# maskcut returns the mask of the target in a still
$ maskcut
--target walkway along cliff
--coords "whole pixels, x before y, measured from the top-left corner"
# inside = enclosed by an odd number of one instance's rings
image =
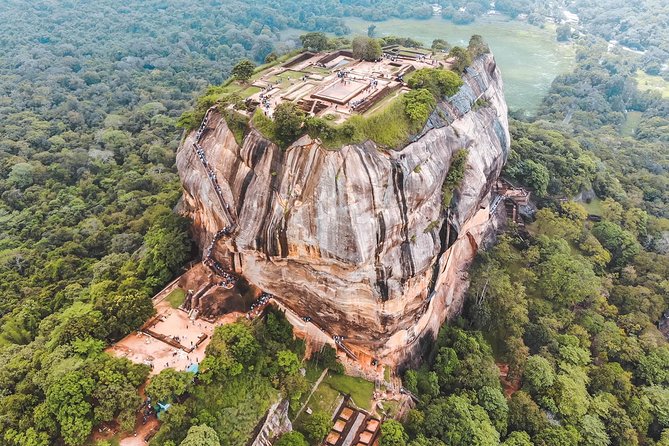
[[[193,234],[203,252],[207,251],[226,268],[274,296],[279,303],[323,328],[327,333],[342,338],[350,349],[396,365],[406,361],[429,345],[443,321],[459,312],[467,282],[467,268],[480,246],[490,239],[498,224],[506,219],[503,206],[496,206],[492,214],[493,188],[509,152],[507,112],[501,76],[491,53],[475,59],[462,78],[466,82],[455,96],[439,103],[422,132],[401,150],[382,150],[370,141],[330,151],[306,135],[283,151],[252,127],[240,146],[222,116],[212,108],[201,128],[187,135],[177,154],[177,165],[184,189],[181,211],[193,221]],[[465,172],[448,211],[442,210],[442,187],[454,155],[463,148],[468,151]],[[215,239],[222,228],[229,228],[229,235]]]

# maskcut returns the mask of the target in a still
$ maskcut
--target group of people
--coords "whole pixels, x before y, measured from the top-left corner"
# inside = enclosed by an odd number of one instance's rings
[[[209,112],[208,110],[196,134],[196,141],[199,143],[200,140],[207,125],[209,117]]]
[[[144,426],[147,422],[149,417],[155,415],[156,415],[156,413],[152,405],[151,404],[151,399],[152,398],[148,397],[147,398],[142,406],[142,423]]]
[[[269,302],[273,295],[269,293],[263,292],[259,298],[253,303],[252,303],[250,311],[246,315],[247,319],[251,320],[258,316]]]
[[[211,257],[206,257],[203,262],[207,266],[214,270],[215,273],[223,279],[217,283],[219,286],[223,286],[224,288],[229,289],[233,288],[236,283],[238,279],[234,276],[226,271],[223,266]]]

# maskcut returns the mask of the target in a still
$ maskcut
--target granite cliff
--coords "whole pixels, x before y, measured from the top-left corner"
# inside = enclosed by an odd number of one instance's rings
[[[506,159],[509,148],[507,112],[501,75],[491,54],[476,58],[463,76],[464,84],[455,96],[440,102],[420,134],[400,150],[383,150],[371,141],[330,150],[323,148],[318,140],[304,136],[283,151],[251,127],[240,146],[218,111],[212,110],[202,131],[188,133],[176,156],[184,191],[180,210],[192,220],[195,237],[203,252],[210,248],[218,261],[253,284],[274,295],[279,302],[301,316],[308,316],[329,334],[345,336],[349,348],[398,365],[423,349],[446,318],[459,312],[467,282],[467,268],[480,245],[488,240],[503,216],[491,211],[492,189]],[[442,209],[442,186],[455,154],[463,148],[468,151],[464,177],[454,194],[449,212]],[[198,141],[221,188],[219,193],[193,147]],[[229,218],[237,223],[231,235],[214,240],[215,234],[230,224]]]

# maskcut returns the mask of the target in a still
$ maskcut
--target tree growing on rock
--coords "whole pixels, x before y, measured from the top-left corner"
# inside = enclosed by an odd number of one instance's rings
[[[454,46],[450,51],[448,55],[449,59],[452,59],[452,69],[458,73],[462,73],[471,63],[471,56],[467,50],[458,46]]]
[[[468,47],[468,51],[472,58],[475,58],[479,56],[490,52],[489,46],[486,44],[481,35],[472,35],[469,41]]]
[[[247,59],[243,59],[234,66],[231,73],[235,78],[241,81],[247,81],[252,76],[254,72],[256,67],[254,63]]]
[[[275,110],[273,116],[275,128],[275,134],[278,141],[284,147],[295,141],[300,136],[305,115],[303,111],[295,104],[290,102],[285,102],[278,105]]]

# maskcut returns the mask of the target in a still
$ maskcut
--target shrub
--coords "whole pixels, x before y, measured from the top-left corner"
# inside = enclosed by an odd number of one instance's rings
[[[407,84],[413,89],[426,89],[430,91],[436,99],[446,96],[451,96],[456,93],[463,84],[462,79],[455,73],[451,71],[438,68],[424,68],[418,70],[411,74],[407,80]]]
[[[460,184],[464,176],[468,151],[464,149],[460,149],[454,156],[449,170],[442,187],[442,206],[445,211],[450,205],[452,200],[453,192]]]
[[[418,123],[422,124],[426,122],[430,114],[436,105],[436,101],[430,91],[421,88],[421,89],[409,91],[403,96],[404,108],[404,112],[408,118],[413,123]]]

